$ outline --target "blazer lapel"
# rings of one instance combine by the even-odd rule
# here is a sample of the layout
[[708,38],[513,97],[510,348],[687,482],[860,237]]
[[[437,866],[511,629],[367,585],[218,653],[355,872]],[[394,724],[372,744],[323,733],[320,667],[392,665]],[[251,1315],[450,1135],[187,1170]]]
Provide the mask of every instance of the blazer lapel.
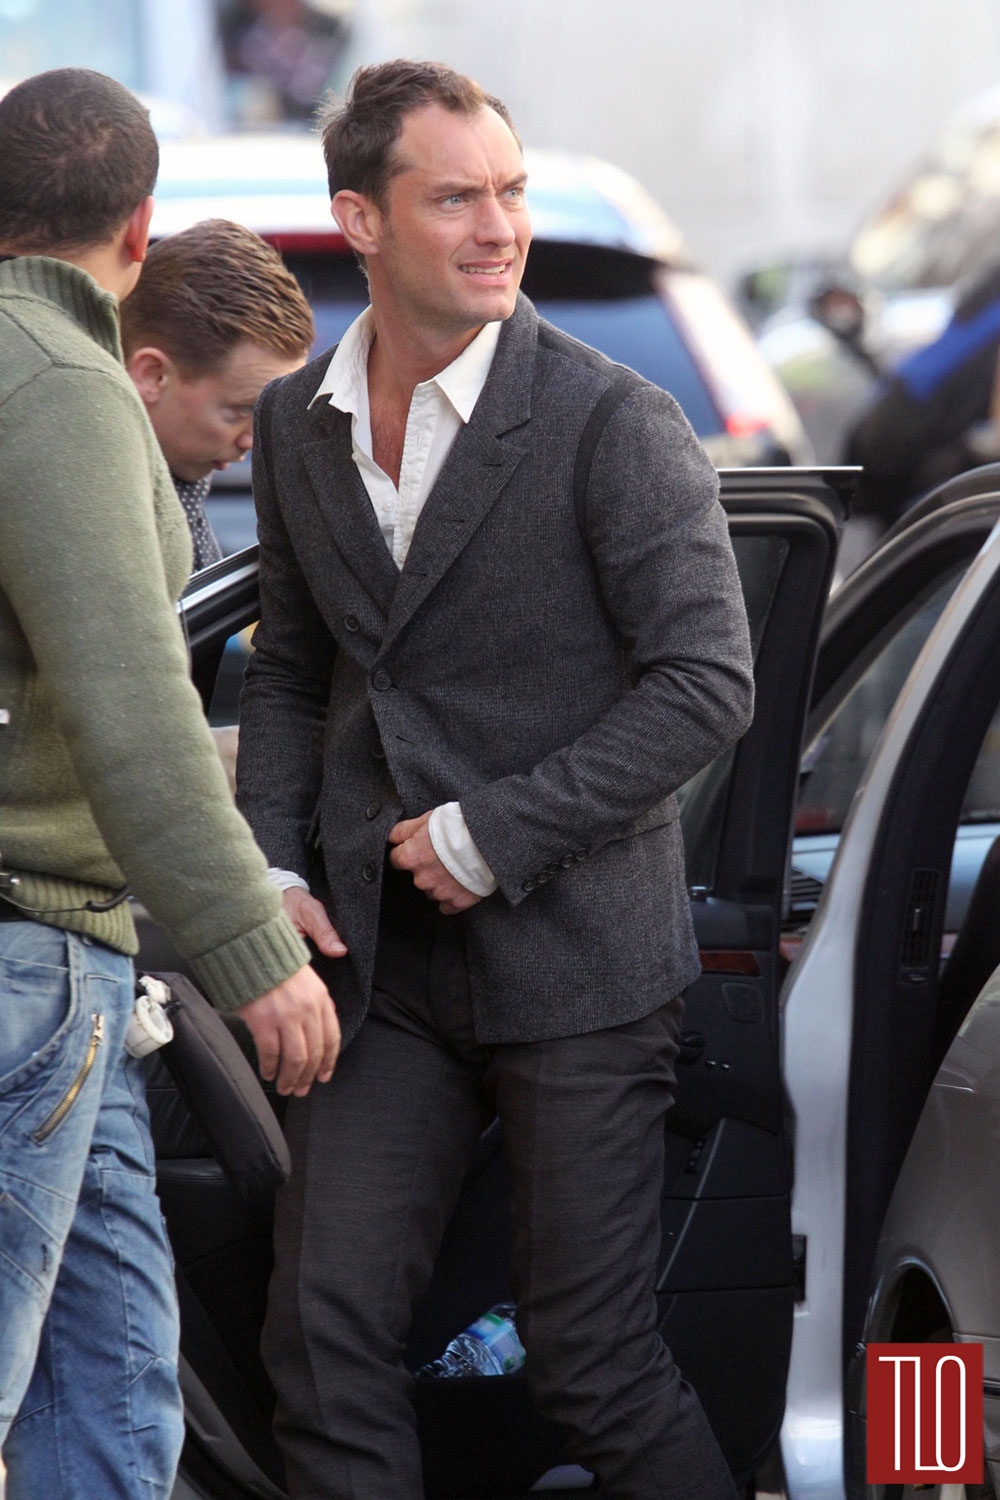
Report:
[[399,633],[464,549],[510,479],[530,446],[522,429],[530,418],[530,398],[538,320],[532,304],[520,294],[515,311],[502,329],[490,373],[469,422],[459,434],[417,522],[411,545],[392,597],[383,648]]
[[302,443],[302,454],[312,485],[315,504],[342,557],[385,616],[388,612],[401,576],[382,536],[372,504],[353,459],[349,415],[329,410],[330,436]]

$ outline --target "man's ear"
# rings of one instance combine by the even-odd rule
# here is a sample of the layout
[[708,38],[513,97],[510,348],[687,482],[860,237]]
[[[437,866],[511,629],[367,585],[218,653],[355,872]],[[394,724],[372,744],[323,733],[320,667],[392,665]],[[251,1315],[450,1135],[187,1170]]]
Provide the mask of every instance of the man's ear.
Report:
[[168,383],[176,368],[167,354],[154,346],[145,346],[138,349],[126,358],[126,367],[146,407],[155,406],[161,399]]
[[372,200],[363,195],[350,190],[342,190],[334,196],[331,205],[331,213],[352,250],[364,257],[378,252],[382,222],[382,215]]
[[150,226],[154,205],[154,198],[150,195],[140,203],[130,216],[127,222],[124,239],[124,246],[132,261],[140,264],[144,261],[148,247]]

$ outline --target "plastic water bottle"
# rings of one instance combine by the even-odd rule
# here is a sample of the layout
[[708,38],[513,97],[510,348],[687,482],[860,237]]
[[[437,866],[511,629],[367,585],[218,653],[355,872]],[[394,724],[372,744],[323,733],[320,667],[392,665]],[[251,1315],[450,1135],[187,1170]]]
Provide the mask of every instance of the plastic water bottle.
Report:
[[440,1357],[422,1367],[418,1374],[443,1378],[508,1374],[520,1368],[525,1362],[525,1352],[517,1333],[514,1321],[515,1307],[506,1303],[494,1306],[450,1342]]

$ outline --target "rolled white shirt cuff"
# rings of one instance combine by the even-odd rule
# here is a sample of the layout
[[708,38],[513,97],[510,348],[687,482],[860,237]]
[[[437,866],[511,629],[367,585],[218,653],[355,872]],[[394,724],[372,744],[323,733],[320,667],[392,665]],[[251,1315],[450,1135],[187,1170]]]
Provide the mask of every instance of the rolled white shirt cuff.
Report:
[[428,833],[436,855],[454,879],[476,896],[483,897],[490,895],[497,889],[497,881],[473,840],[466,824],[459,802],[454,801],[436,807],[431,813],[428,823]]
[[308,891],[309,887],[307,881],[301,876],[296,873],[276,867],[268,867],[266,874],[269,881],[283,891],[287,889],[298,888]]

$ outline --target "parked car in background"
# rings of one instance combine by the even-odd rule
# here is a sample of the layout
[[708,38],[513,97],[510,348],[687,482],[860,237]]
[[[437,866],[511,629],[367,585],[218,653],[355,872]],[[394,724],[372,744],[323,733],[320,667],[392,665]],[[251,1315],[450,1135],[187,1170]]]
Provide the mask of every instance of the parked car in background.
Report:
[[890,368],[941,333],[955,308],[956,290],[1000,260],[1000,87],[977,96],[951,117],[918,160],[863,220],[841,257],[780,256],[746,271],[739,283],[737,301],[757,331],[760,351],[790,392],[821,462],[841,460],[844,433],[871,393],[876,370]]
[[[979,1289],[997,1279],[992,1200],[979,1217],[971,1171],[964,1174],[957,1133],[948,1138],[947,1172],[929,1169],[921,1112],[935,1108],[934,1071],[979,1025],[967,958],[989,962],[972,895],[1000,824],[1000,466],[964,475],[909,515],[828,603],[837,535],[856,476],[842,471],[724,471],[723,496],[751,624],[759,711],[747,736],[685,788],[681,801],[693,914],[704,970],[687,998],[663,1197],[659,1295],[663,1333],[700,1394],[733,1469],[748,1487],[779,1438],[788,1500],[862,1500],[864,1486],[862,1356],[865,1337],[925,1338],[943,1308],[956,1335],[990,1332],[967,1321],[989,1306],[948,1296],[932,1252],[944,1237],[976,1247]],[[267,1426],[271,1397],[256,1349],[270,1259],[267,1221],[249,1212],[214,1164],[171,1129],[158,1154],[161,1197],[178,1263],[189,1440],[174,1500],[281,1500],[281,1465]],[[555,1433],[535,1418],[519,1376],[483,1381],[418,1381],[416,1395],[428,1493],[435,1500],[527,1496],[535,1485],[586,1494]],[[503,1159],[495,1129],[485,1133],[406,1358],[417,1369],[487,1307],[506,1299],[509,1232]],[[251,550],[195,576],[184,603],[197,683],[217,724],[235,718],[238,654],[225,646],[256,617],[256,559]],[[987,1454],[1000,1462],[1000,1437],[989,1401],[1000,1386],[1000,1337],[987,1350]],[[140,920],[145,964],[161,970],[176,962],[147,920]],[[902,1252],[894,1261],[879,1235],[897,1180],[909,1215],[903,1236],[895,1202],[885,1225]],[[978,1123],[989,1123],[993,1080],[980,1047]],[[942,1204],[962,1209],[963,1234],[940,1224]],[[971,1500],[994,1490],[938,1491],[942,1500]],[[984,1171],[985,1140],[969,1150],[972,1168]],[[176,1099],[154,1105],[176,1122]],[[890,1311],[866,1322],[869,1302]]]
[[[523,286],[544,317],[673,393],[712,459],[719,466],[772,465],[807,461],[811,453],[791,403],[757,351],[747,327],[714,282],[697,269],[677,229],[633,178],[603,161],[560,153],[528,152],[529,198],[534,231]],[[368,300],[363,276],[332,218],[320,145],[313,135],[266,135],[166,142],[162,151],[153,233],[159,237],[211,216],[235,219],[258,232],[278,248],[312,304],[317,327],[316,353],[335,343]],[[237,468],[216,476],[208,511],[221,542],[228,551],[253,539],[247,496],[249,474]]]

